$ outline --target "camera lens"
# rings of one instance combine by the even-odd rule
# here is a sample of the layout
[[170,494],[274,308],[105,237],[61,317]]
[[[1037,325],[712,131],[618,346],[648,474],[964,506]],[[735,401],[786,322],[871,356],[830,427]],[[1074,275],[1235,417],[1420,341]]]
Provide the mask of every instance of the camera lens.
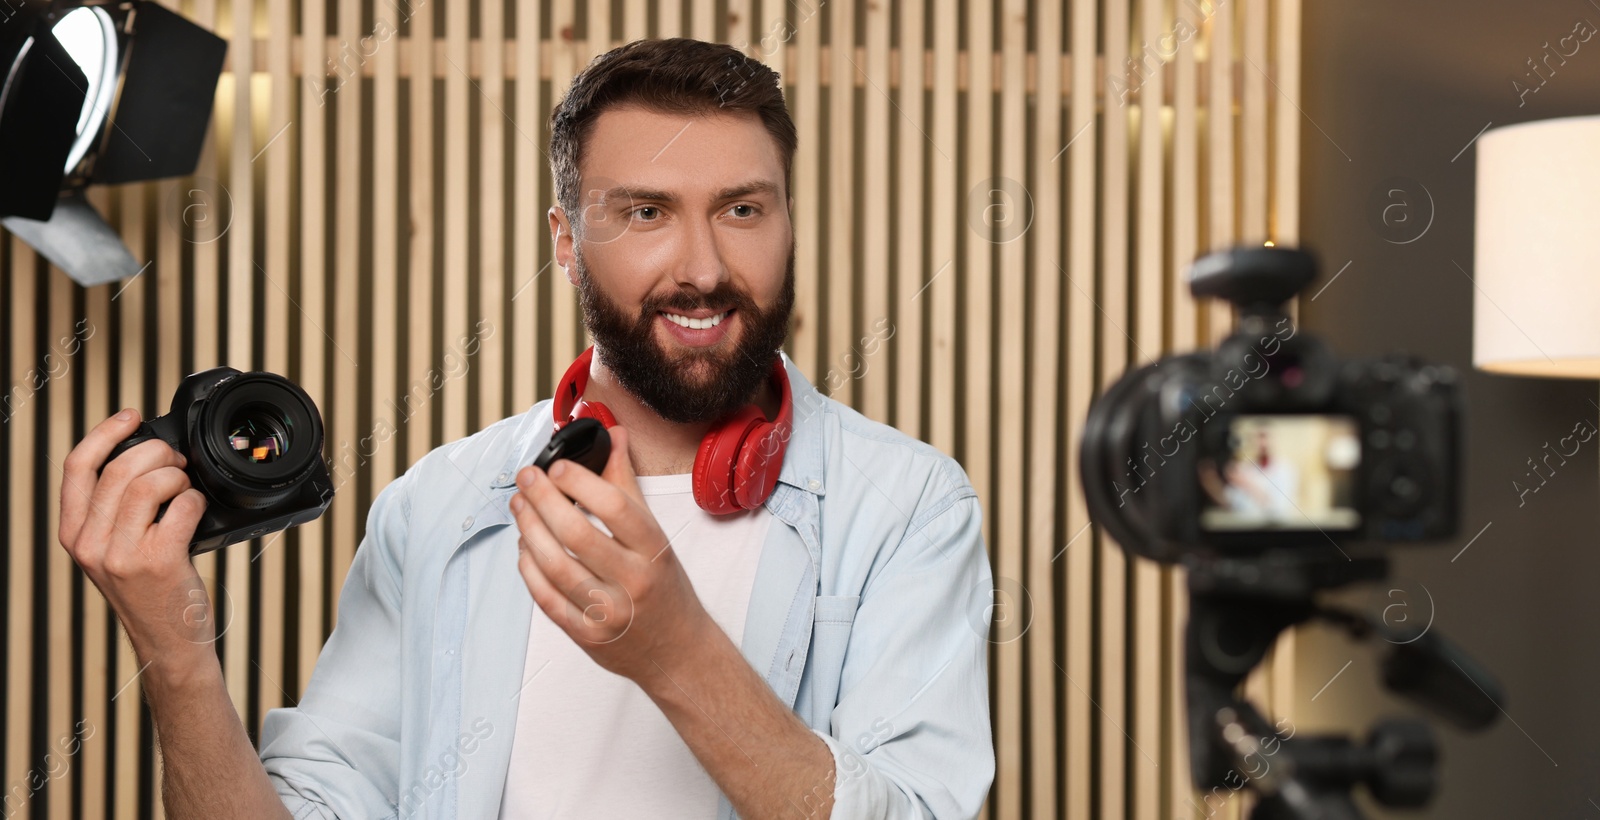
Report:
[[272,463],[285,456],[290,451],[291,441],[289,432],[292,422],[277,409],[258,403],[241,407],[234,411],[226,425],[230,430],[228,441],[230,449],[237,457],[254,464]]
[[203,406],[191,429],[191,450],[203,456],[193,460],[211,498],[236,509],[263,509],[292,494],[318,468],[324,441],[320,416],[307,393],[284,378],[267,372],[243,373],[218,385]]

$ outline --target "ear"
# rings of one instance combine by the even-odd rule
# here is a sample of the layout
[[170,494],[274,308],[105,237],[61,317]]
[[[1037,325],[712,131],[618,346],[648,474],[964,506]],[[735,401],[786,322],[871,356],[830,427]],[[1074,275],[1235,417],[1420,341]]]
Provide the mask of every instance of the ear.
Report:
[[547,214],[551,233],[555,264],[562,268],[571,284],[578,286],[575,266],[572,227],[567,214],[563,208],[558,205],[550,208]]

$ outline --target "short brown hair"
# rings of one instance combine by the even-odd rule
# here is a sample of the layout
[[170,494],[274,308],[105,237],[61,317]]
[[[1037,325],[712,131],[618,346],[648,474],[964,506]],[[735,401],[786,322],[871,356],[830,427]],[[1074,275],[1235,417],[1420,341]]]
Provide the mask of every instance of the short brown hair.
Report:
[[778,72],[730,46],[682,38],[633,41],[594,58],[576,77],[551,116],[550,161],[557,203],[571,215],[579,209],[579,166],[583,144],[599,115],[607,109],[630,104],[671,113],[751,112],[757,114],[778,145],[783,162],[785,189],[789,191],[793,156],[797,146],[797,131],[786,107]]

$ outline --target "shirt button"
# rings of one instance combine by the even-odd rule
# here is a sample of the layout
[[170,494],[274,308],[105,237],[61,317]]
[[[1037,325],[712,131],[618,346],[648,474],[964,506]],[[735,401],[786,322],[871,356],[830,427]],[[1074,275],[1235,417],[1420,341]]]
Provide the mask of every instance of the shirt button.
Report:
[[509,477],[509,473],[503,472],[496,477],[495,484],[505,484]]
[[462,523],[462,530],[466,530],[470,529],[474,522],[474,518],[472,516],[468,516]]
[[813,490],[820,490],[822,485],[820,481],[813,479],[809,481],[808,486]]

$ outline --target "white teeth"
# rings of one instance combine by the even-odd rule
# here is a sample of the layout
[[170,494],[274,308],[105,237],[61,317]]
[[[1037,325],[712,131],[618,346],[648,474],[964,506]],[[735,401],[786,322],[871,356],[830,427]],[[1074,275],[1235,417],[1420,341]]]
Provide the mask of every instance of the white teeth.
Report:
[[702,319],[692,318],[670,313],[663,313],[670,321],[683,327],[693,329],[704,329],[715,327],[728,315],[728,311]]

